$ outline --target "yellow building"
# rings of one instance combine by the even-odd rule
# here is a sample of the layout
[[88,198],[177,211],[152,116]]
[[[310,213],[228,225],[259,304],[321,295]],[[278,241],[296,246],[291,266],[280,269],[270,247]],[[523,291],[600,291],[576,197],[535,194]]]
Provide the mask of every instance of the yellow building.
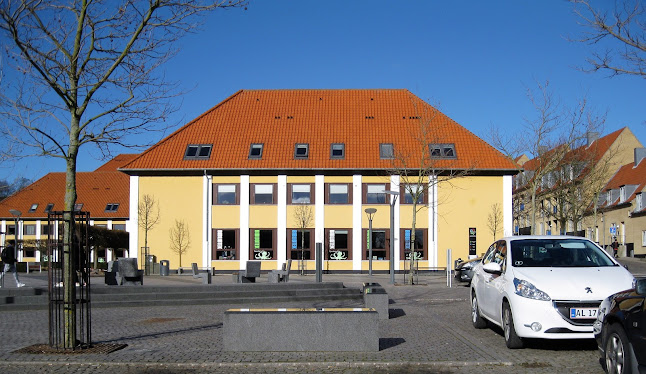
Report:
[[[144,196],[155,201],[161,220],[147,232],[149,252],[160,260],[170,260],[170,268],[187,267],[192,263],[222,271],[231,271],[244,268],[247,260],[261,260],[263,270],[279,268],[288,259],[311,272],[314,268],[315,246],[320,242],[324,255],[324,269],[336,272],[364,272],[369,268],[368,243],[370,220],[364,210],[371,207],[377,210],[372,219],[372,262],[374,271],[388,271],[390,258],[389,244],[393,240],[395,269],[404,269],[411,254],[418,259],[420,267],[445,267],[447,249],[452,249],[453,259],[483,253],[495,237],[486,224],[494,206],[501,207],[502,217],[498,237],[512,232],[511,204],[513,163],[489,145],[452,120],[406,90],[241,90],[173,133],[120,169],[130,176],[130,253],[144,246],[145,232],[138,223],[137,209]],[[415,241],[411,243],[414,191],[421,191],[416,208]],[[405,182],[424,170],[420,187]],[[394,229],[391,233],[391,203],[393,208]]]

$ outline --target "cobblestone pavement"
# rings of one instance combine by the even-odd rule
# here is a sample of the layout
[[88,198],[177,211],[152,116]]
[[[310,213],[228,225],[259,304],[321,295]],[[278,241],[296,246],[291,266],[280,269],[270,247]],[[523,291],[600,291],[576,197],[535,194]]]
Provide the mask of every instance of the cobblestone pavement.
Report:
[[[526,350],[507,350],[500,330],[493,329],[477,330],[471,327],[467,286],[455,284],[449,288],[443,276],[420,276],[418,285],[388,285],[388,275],[324,275],[324,281],[343,281],[345,285],[358,287],[365,281],[379,282],[385,287],[391,299],[391,319],[379,322],[380,352],[317,353],[285,352],[224,352],[222,332],[223,311],[231,307],[238,308],[242,305],[170,306],[152,306],[145,308],[97,308],[92,310],[92,342],[96,344],[126,344],[126,348],[107,354],[29,354],[15,353],[17,349],[48,342],[48,311],[0,312],[0,373],[159,373],[163,374],[188,373],[359,373],[552,373],[560,372],[593,374],[602,372],[594,340],[530,341]],[[292,303],[262,304],[263,307],[306,307],[361,306],[350,302]],[[313,282],[314,276],[294,276],[292,281]],[[230,276],[214,276],[214,282],[230,282]],[[639,269],[646,269],[646,263],[634,262]],[[37,278],[24,277],[28,286]]]

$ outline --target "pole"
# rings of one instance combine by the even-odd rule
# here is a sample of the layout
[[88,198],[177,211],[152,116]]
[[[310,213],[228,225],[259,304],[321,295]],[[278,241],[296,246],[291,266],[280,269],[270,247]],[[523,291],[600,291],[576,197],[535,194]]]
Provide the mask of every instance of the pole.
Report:
[[369,276],[372,276],[372,262],[373,258],[372,249],[372,217],[370,217],[369,220],[369,237],[368,241],[369,253]]
[[397,196],[393,194],[392,200],[390,206],[390,260],[389,264],[390,274],[390,284],[395,284],[394,261],[394,239],[395,235],[394,230],[394,212],[395,204]]
[[316,243],[315,255],[316,259],[316,282],[321,284],[322,280],[322,273],[323,271],[322,266],[323,262],[322,260],[323,254],[322,247],[322,243]]

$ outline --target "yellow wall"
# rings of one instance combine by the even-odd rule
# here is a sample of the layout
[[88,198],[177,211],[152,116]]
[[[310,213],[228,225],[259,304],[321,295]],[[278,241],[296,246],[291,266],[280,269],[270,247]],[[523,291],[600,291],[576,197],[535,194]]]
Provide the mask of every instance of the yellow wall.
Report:
[[[169,260],[170,269],[180,267],[179,255],[171,250],[169,231],[174,225],[176,220],[184,220],[190,231],[190,245],[187,252],[182,255],[181,266],[188,267],[194,262],[202,264],[202,221],[203,177],[139,177],[140,202],[144,193],[153,196],[159,203],[160,221],[148,234],[148,245],[150,249],[150,254],[157,256],[158,260]],[[139,227],[139,241],[137,251],[144,246],[144,231]]]

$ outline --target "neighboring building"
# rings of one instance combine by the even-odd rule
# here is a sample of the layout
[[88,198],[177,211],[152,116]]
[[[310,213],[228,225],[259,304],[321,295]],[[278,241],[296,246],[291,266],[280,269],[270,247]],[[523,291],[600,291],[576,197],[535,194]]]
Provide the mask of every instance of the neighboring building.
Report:
[[[446,267],[446,249],[452,249],[453,259],[466,258],[471,247],[473,253],[483,254],[494,238],[487,228],[487,217],[496,203],[504,212],[504,234],[512,234],[512,177],[517,171],[516,166],[502,154],[458,124],[406,90],[369,89],[365,90],[241,90],[187,124],[118,170],[130,174],[130,218],[129,224],[131,257],[144,245],[144,233],[138,226],[137,208],[142,197],[147,195],[156,201],[160,210],[160,223],[148,233],[149,253],[161,260],[169,260],[171,269],[180,267],[180,255],[171,248],[169,231],[182,221],[190,238],[187,251],[181,255],[181,266],[188,267],[192,263],[222,271],[244,269],[246,260],[263,260],[263,270],[279,268],[289,258],[310,271],[314,270],[315,243],[322,243],[325,271],[366,272],[369,266],[367,245],[369,221],[364,209],[377,208],[372,227],[373,269],[383,271],[389,268],[389,242],[393,239],[395,269],[404,269],[413,248],[422,268]],[[394,169],[400,155],[408,155],[409,172],[417,172],[423,149],[440,173],[424,180],[434,186],[420,199],[424,207],[417,215],[415,243],[410,243],[412,220],[412,202]],[[435,186],[433,182],[454,170],[468,170],[470,175]],[[394,206],[394,232],[390,232],[390,198],[383,190],[393,190],[401,193]],[[426,122],[433,138],[421,146],[415,134]],[[296,215],[311,212],[311,222],[299,225]]]
[[588,210],[598,198],[602,189],[621,165],[627,164],[633,161],[633,150],[643,146],[630,130],[626,127],[600,138],[594,133],[588,134],[587,144],[572,150],[559,147],[544,152],[542,156],[526,161],[522,165],[522,171],[514,179],[514,220],[515,232],[521,234],[531,234],[532,208],[531,210],[532,186],[536,186],[536,221],[535,234],[542,235],[573,234],[588,237],[603,245],[604,237],[593,228],[599,226],[599,222],[590,222],[598,217]]
[[[45,253],[45,243],[49,232],[57,232],[56,227],[52,230],[48,226],[48,212],[64,210],[65,172],[54,172],[46,175],[37,181],[0,202],[0,246],[14,243],[16,232],[15,217],[10,210],[16,210],[21,212],[18,223],[18,261],[31,262],[39,262]],[[116,157],[93,172],[77,172],[77,200],[75,210],[90,213],[91,225],[104,227],[113,230],[125,230],[129,219],[129,177],[116,169],[131,160],[137,155],[124,154]],[[129,256],[126,248],[102,250],[97,256],[103,260],[110,260],[117,257]]]
[[634,161],[621,167],[607,184],[600,195],[597,204],[601,225],[598,229],[603,233],[601,243],[609,246],[616,237],[619,246],[619,256],[640,257],[646,257],[646,148],[636,148],[634,152]]

